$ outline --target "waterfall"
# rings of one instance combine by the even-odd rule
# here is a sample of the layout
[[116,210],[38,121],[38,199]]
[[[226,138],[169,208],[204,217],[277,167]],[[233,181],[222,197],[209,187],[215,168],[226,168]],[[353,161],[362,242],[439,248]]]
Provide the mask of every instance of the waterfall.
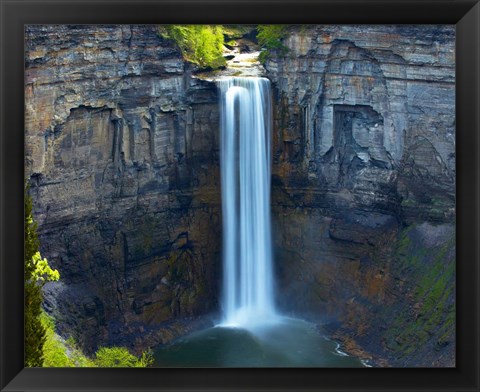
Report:
[[223,285],[222,302],[224,313],[223,324],[245,327],[271,322],[275,316],[272,257],[272,246],[270,216],[270,199],[271,155],[270,151],[271,113],[270,83],[268,79],[253,77],[232,77],[218,81],[220,91],[221,123],[221,171],[222,193],[223,235]]

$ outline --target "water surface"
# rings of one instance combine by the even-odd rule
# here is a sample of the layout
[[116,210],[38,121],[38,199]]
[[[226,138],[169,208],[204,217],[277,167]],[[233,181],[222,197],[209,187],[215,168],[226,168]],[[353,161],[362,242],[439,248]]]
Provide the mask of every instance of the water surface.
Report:
[[250,330],[234,327],[227,327],[219,326],[196,332],[180,339],[170,345],[155,350],[155,366],[160,367],[365,367],[358,358],[347,356],[337,351],[338,344],[328,340],[321,336],[313,324],[297,319],[283,318],[277,322],[260,326]]

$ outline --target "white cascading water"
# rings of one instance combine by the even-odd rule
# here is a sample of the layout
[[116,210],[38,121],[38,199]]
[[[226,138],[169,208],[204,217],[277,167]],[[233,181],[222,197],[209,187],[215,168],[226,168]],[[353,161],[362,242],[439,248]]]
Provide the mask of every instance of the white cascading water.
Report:
[[273,321],[276,316],[274,301],[271,230],[270,217],[270,193],[271,159],[270,155],[271,111],[270,83],[268,79],[253,77],[232,77],[218,81],[221,95],[221,167],[223,230],[223,297],[224,319],[222,324],[247,328]]

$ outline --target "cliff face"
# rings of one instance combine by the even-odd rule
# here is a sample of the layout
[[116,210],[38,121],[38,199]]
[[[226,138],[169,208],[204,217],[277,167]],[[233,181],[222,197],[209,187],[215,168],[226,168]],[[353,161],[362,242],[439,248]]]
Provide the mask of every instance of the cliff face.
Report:
[[[285,55],[273,54],[266,64],[266,76],[272,81],[274,109],[272,208],[278,302],[283,310],[321,323],[352,352],[383,364],[414,366],[453,366],[455,343],[455,135],[454,26],[327,26],[290,27],[284,43],[289,49]],[[167,341],[194,327],[193,317],[218,309],[221,222],[218,137],[219,117],[216,85],[194,78],[173,44],[159,37],[154,26],[111,26],[28,26],[26,30],[25,111],[26,123],[26,173],[30,180],[35,217],[38,222],[42,253],[61,274],[60,282],[46,285],[46,307],[55,314],[61,333],[74,336],[88,352],[103,344],[122,344],[140,349]]]
[[[454,361],[454,328],[451,317],[454,311],[454,274],[455,170],[455,74],[454,62],[455,26],[327,26],[291,27],[283,44],[289,49],[285,55],[273,54],[266,63],[267,75],[273,82],[275,110],[274,128],[272,201],[280,302],[286,310],[331,324],[332,330],[339,321],[344,328],[337,336],[351,343],[352,336],[370,351],[391,359],[393,365],[452,365]],[[420,290],[426,272],[432,274],[430,283],[442,281],[442,302],[429,287]],[[430,325],[431,308],[425,305],[433,300],[438,299],[438,325],[447,325],[446,330]],[[405,242],[414,239],[416,247],[405,254]],[[416,324],[410,339],[402,334],[411,324]],[[412,358],[412,344],[416,345],[423,358]],[[429,355],[434,346],[443,352]],[[384,312],[390,306],[394,313]]]
[[47,305],[55,313],[61,332],[74,335],[88,351],[102,344],[135,344],[139,347],[166,341],[176,334],[181,319],[203,314],[216,308],[220,243],[220,199],[218,161],[218,106],[215,84],[192,79],[177,48],[157,35],[155,26],[114,26],[28,26],[26,30],[26,172],[30,178],[35,217],[38,222],[42,253],[61,274],[61,282],[47,286]]

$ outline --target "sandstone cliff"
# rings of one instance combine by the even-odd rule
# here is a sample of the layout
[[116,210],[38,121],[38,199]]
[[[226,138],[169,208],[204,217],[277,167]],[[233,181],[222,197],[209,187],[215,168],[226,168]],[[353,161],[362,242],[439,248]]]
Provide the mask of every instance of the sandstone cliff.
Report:
[[42,253],[61,274],[61,282],[47,287],[47,305],[56,315],[61,333],[72,334],[88,351],[102,344],[135,344],[139,347],[165,341],[178,334],[175,321],[206,313],[216,308],[220,237],[218,153],[218,108],[215,84],[194,80],[173,42],[160,38],[154,26],[63,26],[28,26],[26,30],[26,123],[26,173],[30,176],[35,216],[38,222]]

